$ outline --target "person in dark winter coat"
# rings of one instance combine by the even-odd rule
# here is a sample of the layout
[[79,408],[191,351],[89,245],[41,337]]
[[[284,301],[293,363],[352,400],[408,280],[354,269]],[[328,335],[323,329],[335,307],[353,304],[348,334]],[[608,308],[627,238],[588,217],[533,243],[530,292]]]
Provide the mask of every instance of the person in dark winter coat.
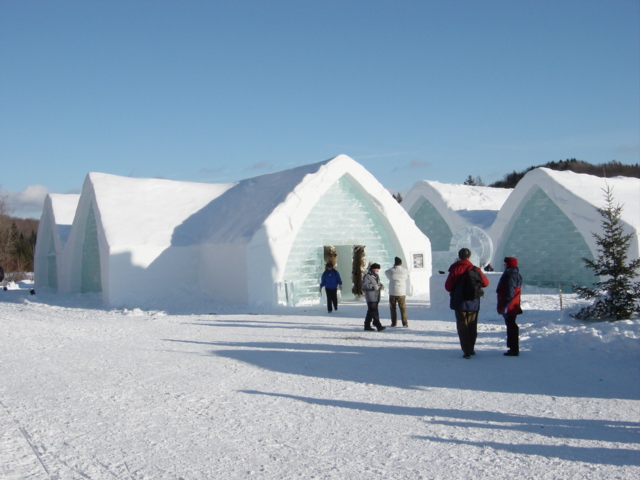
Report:
[[337,293],[338,287],[342,285],[341,277],[338,271],[334,269],[334,266],[332,262],[327,262],[323,273],[321,277],[320,292],[322,291],[322,287],[325,287],[325,289],[327,300],[327,308],[329,313],[332,313],[332,309],[338,310],[338,304]]
[[484,273],[470,262],[471,251],[467,248],[463,248],[458,252],[459,260],[450,266],[448,276],[445,282],[445,288],[450,294],[450,308],[455,311],[457,330],[464,358],[469,359],[471,355],[475,354],[475,345],[477,337],[477,324],[478,314],[480,307],[480,299],[466,300],[463,294],[462,282],[459,281],[464,274],[471,269],[475,269],[480,275],[482,286],[486,288],[490,284]]
[[364,330],[373,331],[372,322],[379,332],[385,329],[380,322],[378,307],[380,301],[381,291],[385,288],[380,282],[379,274],[380,265],[376,263],[372,263],[367,272],[363,275],[362,287],[368,307],[364,325]]
[[497,296],[497,312],[504,317],[507,333],[507,345],[508,351],[503,355],[508,356],[519,356],[519,328],[516,323],[517,315],[522,313],[520,304],[521,298],[522,277],[519,272],[518,263],[516,257],[505,257],[504,262],[505,269],[500,279],[496,290]]

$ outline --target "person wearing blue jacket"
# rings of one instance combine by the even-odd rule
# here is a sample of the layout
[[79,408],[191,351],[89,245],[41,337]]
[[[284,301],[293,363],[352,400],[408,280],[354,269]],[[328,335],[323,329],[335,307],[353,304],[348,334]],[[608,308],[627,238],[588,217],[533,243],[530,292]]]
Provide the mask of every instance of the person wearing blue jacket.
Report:
[[517,257],[504,257],[504,264],[505,269],[500,279],[496,290],[497,296],[497,312],[504,317],[505,323],[507,330],[507,345],[508,351],[503,355],[508,356],[519,356],[519,327],[516,322],[517,315],[523,313],[520,305],[521,301],[522,278],[519,272]]
[[325,287],[325,289],[327,300],[327,308],[329,313],[332,313],[333,309],[338,310],[337,289],[343,284],[339,272],[335,269],[332,262],[327,262],[323,273],[321,277],[320,292],[322,291],[322,287]]

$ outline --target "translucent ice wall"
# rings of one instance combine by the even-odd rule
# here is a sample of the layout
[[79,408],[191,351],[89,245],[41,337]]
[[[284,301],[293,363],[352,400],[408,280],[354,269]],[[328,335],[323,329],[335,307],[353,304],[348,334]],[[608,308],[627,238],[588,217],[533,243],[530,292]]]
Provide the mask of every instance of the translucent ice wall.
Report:
[[449,226],[442,216],[429,200],[421,198],[419,205],[412,216],[417,226],[429,239],[431,243],[432,257],[432,268],[434,273],[440,270],[446,271],[451,263],[449,251],[449,247],[453,234]]
[[521,275],[525,284],[546,287],[557,288],[560,283],[564,291],[570,291],[571,284],[582,285],[591,285],[596,279],[591,271],[585,268],[582,258],[594,258],[582,235],[573,223],[541,189],[538,188],[524,206],[515,221],[503,248],[498,264],[504,256],[518,257]]
[[[284,279],[288,287],[287,292],[294,304],[318,302],[320,296],[319,289],[320,277],[324,269],[324,246],[342,246],[365,245],[366,260],[390,266],[389,258],[393,258],[391,244],[384,228],[367,202],[346,177],[342,177],[328,190],[311,211],[305,220],[294,242],[286,265]],[[338,256],[338,269],[343,279],[351,276],[351,258],[346,259]]]
[[412,216],[417,226],[429,239],[432,247],[432,251],[448,251],[450,242],[453,234],[445,220],[433,205],[426,199],[422,199],[419,207]]
[[49,238],[47,246],[46,262],[47,276],[47,284],[46,286],[52,289],[57,290],[58,286],[57,277],[57,257],[55,249],[55,245],[53,236],[53,232],[49,232]]
[[81,293],[89,292],[101,292],[100,254],[99,249],[96,221],[93,206],[91,206],[88,213],[87,220],[85,225],[84,240],[82,247],[81,285]]

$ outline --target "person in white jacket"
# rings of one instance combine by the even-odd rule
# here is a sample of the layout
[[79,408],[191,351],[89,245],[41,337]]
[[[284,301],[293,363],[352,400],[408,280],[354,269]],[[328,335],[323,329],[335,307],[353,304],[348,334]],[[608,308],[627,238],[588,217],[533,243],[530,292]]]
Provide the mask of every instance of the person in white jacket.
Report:
[[397,324],[397,317],[396,304],[400,311],[402,324],[404,328],[408,328],[408,321],[406,311],[406,301],[407,285],[409,278],[409,272],[406,268],[402,267],[402,261],[399,257],[395,257],[394,267],[386,270],[385,274],[389,282],[389,298],[390,304],[391,326],[396,328]]

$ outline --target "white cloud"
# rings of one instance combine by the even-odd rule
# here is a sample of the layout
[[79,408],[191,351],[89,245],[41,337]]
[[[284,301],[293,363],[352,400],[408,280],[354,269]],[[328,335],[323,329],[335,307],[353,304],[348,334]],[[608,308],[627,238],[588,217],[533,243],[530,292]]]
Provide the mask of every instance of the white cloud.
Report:
[[12,215],[25,218],[30,217],[39,218],[42,212],[45,198],[49,192],[48,188],[42,185],[31,185],[17,192],[7,192],[7,204],[11,211]]

